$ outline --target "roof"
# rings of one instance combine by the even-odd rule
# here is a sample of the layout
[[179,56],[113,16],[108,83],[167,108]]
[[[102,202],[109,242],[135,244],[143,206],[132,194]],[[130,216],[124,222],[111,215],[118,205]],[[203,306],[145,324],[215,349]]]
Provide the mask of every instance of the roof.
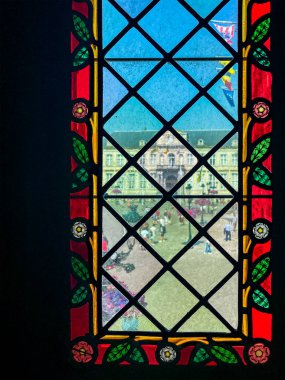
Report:
[[[187,141],[194,147],[200,148],[203,147],[212,147],[218,143],[230,130],[207,130],[209,131],[202,130],[199,131],[188,131],[182,133],[187,135]],[[140,141],[145,140],[143,141],[148,142],[158,131],[153,131],[127,132],[114,132],[110,134],[114,140],[115,140],[125,149],[138,149],[140,146]],[[222,146],[227,147],[231,147],[232,141],[236,140],[236,136],[233,136]],[[203,140],[203,145],[199,144],[199,140]],[[106,147],[106,139],[103,146]]]

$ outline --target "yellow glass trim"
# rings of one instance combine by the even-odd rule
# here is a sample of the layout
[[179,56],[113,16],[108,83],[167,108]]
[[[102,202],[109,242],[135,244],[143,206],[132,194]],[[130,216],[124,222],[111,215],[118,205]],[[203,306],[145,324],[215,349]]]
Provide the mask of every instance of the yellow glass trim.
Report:
[[93,113],[93,116],[90,120],[92,128],[92,147],[93,159],[95,164],[98,164],[98,113],[96,112],[97,113]]
[[93,256],[92,254],[93,260],[93,274],[96,281],[98,278],[98,264],[97,255],[98,251],[97,249],[98,239],[97,232],[93,232],[92,237],[92,239],[90,236],[89,241],[91,245],[92,249]]
[[247,11],[248,5],[250,1],[251,0],[243,0],[242,7],[242,41],[245,42],[247,37]]
[[243,262],[243,284],[245,284],[247,280],[248,274],[248,259],[244,259]]
[[243,205],[243,211],[242,209],[243,213],[243,230],[246,230],[247,226],[247,206],[245,205]]
[[250,168],[251,167],[247,167],[243,168],[243,195],[245,198],[248,194],[248,176]]
[[98,226],[98,203],[97,198],[93,198],[93,224],[94,226]]
[[94,107],[98,107],[98,82],[97,77],[98,79],[98,68],[99,66],[98,61],[94,61]]
[[91,0],[93,8],[93,33],[95,40],[98,40],[98,23],[97,19],[98,11],[98,7],[97,0]]
[[247,314],[243,314],[242,321],[242,333],[246,336],[248,336],[248,316]]
[[97,176],[95,175],[93,175],[93,196],[97,196],[98,195],[97,192],[97,187],[98,185],[97,180]]
[[222,342],[235,342],[242,341],[242,338],[232,338],[216,337],[211,338],[215,341]]
[[243,236],[243,253],[246,254],[248,253],[250,246],[252,242],[249,236],[248,235],[244,235],[246,236]]
[[247,144],[248,128],[251,121],[252,120],[251,117],[250,118],[246,112],[244,115],[243,113],[243,131],[242,156],[242,161],[243,163],[246,161],[247,157]]
[[248,298],[249,292],[251,288],[249,285],[246,289],[243,289],[242,305],[246,308],[248,305]]
[[135,336],[134,341],[140,341],[145,340],[158,341],[163,339],[162,337],[156,336]]
[[122,340],[127,339],[130,337],[127,335],[106,335],[100,338],[102,340]]
[[206,337],[170,337],[168,338],[168,342],[175,344],[178,346],[188,342],[200,342],[205,344],[209,344],[209,343]]
[[92,298],[93,316],[93,334],[96,335],[98,334],[98,323],[97,306],[97,290],[92,283],[91,285],[90,283],[90,287],[92,294]]

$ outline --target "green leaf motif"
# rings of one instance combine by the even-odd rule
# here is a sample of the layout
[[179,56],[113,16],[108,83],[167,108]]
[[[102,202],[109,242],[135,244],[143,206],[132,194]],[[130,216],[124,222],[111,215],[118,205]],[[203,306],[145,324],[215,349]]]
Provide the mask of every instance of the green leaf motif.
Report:
[[76,174],[77,179],[78,179],[83,183],[85,183],[87,181],[88,177],[88,173],[84,168],[80,168]]
[[198,363],[204,362],[205,361],[209,359],[209,357],[210,357],[205,348],[201,347],[196,351],[194,358],[193,357],[193,362]]
[[73,66],[75,67],[80,66],[86,63],[89,57],[89,52],[87,48],[85,47],[81,47],[77,52],[75,55],[73,62]]
[[114,362],[119,360],[125,356],[127,354],[131,347],[130,343],[126,342],[121,344],[120,344],[112,348],[109,353],[107,358],[107,362]]
[[253,56],[256,61],[262,66],[266,67],[270,67],[270,62],[268,54],[263,48],[259,47],[257,47],[253,52]]
[[134,350],[132,352],[129,356],[130,359],[136,362],[143,363],[144,361],[144,359],[140,351],[136,348],[134,348]]
[[79,160],[84,164],[85,164],[89,162],[89,158],[87,150],[85,146],[80,140],[75,137],[73,137],[73,148],[76,155]]
[[262,308],[268,309],[269,307],[269,301],[267,297],[265,296],[263,292],[262,292],[258,289],[257,289],[252,293],[252,297],[254,302],[255,303]]
[[236,355],[231,351],[223,347],[219,346],[213,346],[211,349],[211,353],[219,360],[225,363],[231,364],[235,364],[239,362],[238,361]]
[[88,29],[86,25],[86,23],[83,19],[83,18],[76,14],[74,14],[73,17],[73,21],[75,30],[77,34],[80,38],[86,42],[89,40],[90,36],[89,30]]
[[261,169],[260,167],[256,167],[253,173],[253,177],[256,182],[262,185],[268,186],[269,188],[271,185],[271,180],[269,176],[265,171],[266,170]]
[[84,286],[80,286],[79,288],[75,288],[73,291],[72,299],[71,300],[72,304],[76,305],[81,303],[85,300],[86,300],[88,293],[88,289]]
[[264,277],[266,273],[268,270],[270,263],[270,257],[266,257],[257,263],[252,272],[252,279],[255,283]]
[[251,155],[251,160],[254,164],[255,163],[261,159],[266,153],[268,150],[270,145],[271,139],[272,138],[268,137],[263,140],[256,145]]
[[264,39],[267,35],[269,31],[270,23],[270,17],[267,17],[267,18],[260,22],[257,26],[251,38],[253,42],[257,43]]
[[89,272],[84,262],[80,259],[74,256],[72,256],[71,261],[72,267],[75,273],[78,277],[84,281],[88,280],[89,278]]

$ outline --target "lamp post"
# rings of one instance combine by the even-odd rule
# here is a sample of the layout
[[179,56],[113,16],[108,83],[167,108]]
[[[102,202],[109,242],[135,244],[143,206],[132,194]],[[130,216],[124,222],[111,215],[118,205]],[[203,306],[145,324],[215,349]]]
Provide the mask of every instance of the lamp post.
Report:
[[[192,185],[189,183],[188,183],[185,188],[186,192],[186,195],[188,195],[188,209],[190,213],[191,208],[191,204],[192,200],[190,197],[191,192],[192,188]],[[185,245],[189,243],[192,239],[192,235],[191,224],[192,223],[188,222],[188,239],[183,244]]]
[[[204,202],[200,202],[202,203],[201,208],[201,218],[200,222],[201,226],[204,226]],[[205,188],[205,184],[203,182],[201,185],[202,191],[202,195],[205,195],[204,188]]]

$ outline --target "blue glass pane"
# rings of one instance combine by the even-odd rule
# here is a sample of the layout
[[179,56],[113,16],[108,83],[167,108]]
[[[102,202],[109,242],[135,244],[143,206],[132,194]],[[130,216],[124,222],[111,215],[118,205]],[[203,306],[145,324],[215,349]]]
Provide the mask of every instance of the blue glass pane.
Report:
[[197,94],[198,90],[177,70],[170,64],[166,64],[139,90],[139,94],[154,108],[167,120],[169,120]]
[[198,23],[196,18],[189,13],[177,0],[162,0],[138,23],[162,48],[168,52],[174,48],[187,34],[191,32]]
[[231,55],[227,49],[209,32],[204,28],[202,28],[175,54],[174,58],[212,58],[227,57],[231,57]]
[[230,0],[213,18],[210,23],[211,27],[230,45],[237,51],[238,39],[238,32],[237,28],[238,14],[238,0]]
[[222,0],[186,0],[186,1],[200,16],[204,18],[205,17],[219,4],[220,4]]
[[217,83],[212,86],[208,92],[230,115],[237,119],[238,115],[238,76],[236,72],[238,67],[237,63],[233,68],[235,73],[234,75],[227,74],[228,77],[230,75],[230,83],[225,83],[221,78]]
[[133,18],[134,18],[145,9],[146,6],[150,4],[152,0],[116,0],[117,3]]
[[203,87],[205,87],[219,72],[220,68],[219,61],[178,61],[178,63],[193,79]]
[[[132,98],[117,111],[105,124],[105,129],[120,145],[130,149],[129,153],[132,155],[132,149],[134,149],[134,155],[140,147],[144,145],[139,142],[146,142],[150,140],[163,125],[135,98]],[[131,134],[128,132],[136,132]]]
[[105,116],[128,92],[125,87],[121,84],[121,82],[110,73],[110,71],[105,68],[103,70],[103,116]]
[[135,61],[128,62],[110,61],[109,64],[118,72],[120,76],[124,79],[133,87],[143,79],[143,78],[159,63],[154,61],[142,62],[138,61],[134,62]]
[[137,30],[133,28],[124,36],[120,40],[108,53],[105,58],[161,58],[162,56],[154,46],[147,41]]
[[223,131],[224,129],[228,133],[233,127],[229,120],[205,97],[201,97],[174,125],[174,129],[185,131],[208,131],[212,130],[219,131],[217,130]]
[[126,19],[106,0],[103,0],[102,9],[102,14],[103,12],[102,19],[102,36],[103,48],[107,46],[116,36],[128,23]]

